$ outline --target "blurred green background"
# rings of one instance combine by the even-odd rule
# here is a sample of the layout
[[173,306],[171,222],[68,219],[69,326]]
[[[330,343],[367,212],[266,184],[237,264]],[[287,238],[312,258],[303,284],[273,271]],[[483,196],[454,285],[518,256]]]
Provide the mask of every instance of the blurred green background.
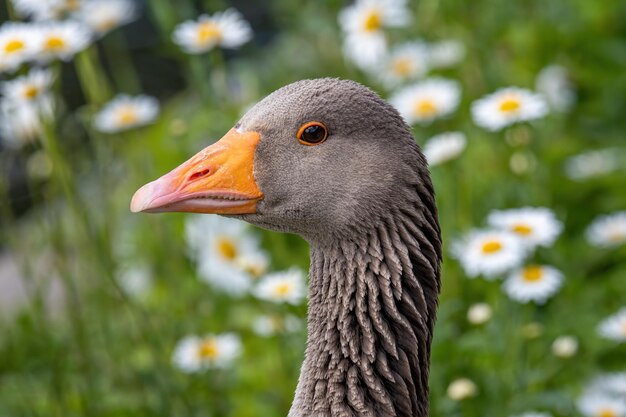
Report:
[[[344,58],[338,14],[349,1],[284,1],[151,0],[136,3],[137,19],[96,39],[69,61],[53,61],[55,111],[35,139],[16,148],[0,141],[0,315],[0,416],[285,416],[290,406],[305,345],[304,329],[261,337],[252,330],[254,318],[264,314],[306,316],[306,306],[267,303],[250,296],[230,297],[201,281],[184,239],[186,215],[131,215],[129,200],[136,188],[166,172],[223,135],[254,102],[279,87],[296,80],[328,76],[349,78],[366,84],[387,98],[391,93],[372,76]],[[626,371],[626,343],[600,338],[596,325],[626,305],[626,245],[600,249],[585,241],[585,229],[598,216],[626,209],[626,2],[573,0],[529,1],[481,0],[421,0],[408,3],[414,19],[409,26],[388,31],[389,44],[418,39],[428,42],[453,39],[465,46],[465,56],[455,67],[430,72],[461,82],[463,99],[453,116],[413,130],[419,145],[435,134],[455,129],[467,135],[467,150],[454,161],[432,167],[446,249],[441,300],[431,367],[431,415],[436,416],[504,416],[537,409],[558,416],[579,415],[575,403],[591,379],[602,372]],[[564,224],[564,231],[553,247],[540,249],[535,259],[554,265],[566,275],[562,290],[544,305],[520,304],[507,298],[498,282],[467,278],[458,263],[449,257],[449,244],[471,228],[482,227],[490,210],[526,206],[548,206]],[[469,116],[471,102],[508,84],[533,89],[538,71],[552,63],[565,67],[578,99],[567,112],[554,112],[531,127],[522,124],[494,134],[477,127]],[[235,7],[252,26],[253,39],[235,51],[217,48],[201,56],[185,54],[172,40],[172,31],[183,21],[230,8]],[[188,374],[174,367],[171,358],[177,342],[186,335],[229,332],[240,334],[243,352],[228,368]],[[93,128],[93,118],[116,93],[146,94],[159,98],[160,114],[149,126],[107,135]],[[271,260],[269,269],[308,268],[308,246],[300,238],[250,228],[248,233],[258,235]],[[607,172],[576,180],[566,176],[567,158],[587,151],[608,148],[619,163]],[[149,271],[149,283],[139,291],[129,291],[120,270],[139,264]],[[551,348],[556,337],[575,336],[579,346],[572,357],[559,357]],[[448,386],[460,377],[474,382],[476,391],[462,400],[450,398]],[[467,309],[478,302],[490,304],[492,319],[479,325],[468,322]],[[12,3],[0,2],[0,19],[23,21]],[[5,81],[27,73],[30,64],[0,75]]]

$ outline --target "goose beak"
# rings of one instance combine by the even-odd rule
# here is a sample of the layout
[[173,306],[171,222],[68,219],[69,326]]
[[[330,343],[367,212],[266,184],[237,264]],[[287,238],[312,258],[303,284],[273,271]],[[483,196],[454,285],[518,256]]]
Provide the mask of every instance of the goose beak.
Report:
[[226,214],[247,214],[256,213],[256,205],[263,197],[255,181],[253,173],[255,150],[261,136],[256,132],[241,133],[232,128],[221,140],[206,148],[172,171],[140,188],[133,196],[130,206],[131,211],[152,213],[165,212],[184,212]]

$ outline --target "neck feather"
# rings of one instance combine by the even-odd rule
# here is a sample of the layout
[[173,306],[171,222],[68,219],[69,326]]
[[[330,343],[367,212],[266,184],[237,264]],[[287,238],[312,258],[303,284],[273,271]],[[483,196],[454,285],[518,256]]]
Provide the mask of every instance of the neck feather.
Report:
[[324,244],[312,244],[311,257],[308,334],[308,344],[294,403],[289,416],[317,416],[426,417],[428,413],[428,380],[430,349],[440,283],[439,277],[441,253],[440,231],[431,191],[426,201],[422,198],[414,202],[421,210],[394,209],[356,236]]

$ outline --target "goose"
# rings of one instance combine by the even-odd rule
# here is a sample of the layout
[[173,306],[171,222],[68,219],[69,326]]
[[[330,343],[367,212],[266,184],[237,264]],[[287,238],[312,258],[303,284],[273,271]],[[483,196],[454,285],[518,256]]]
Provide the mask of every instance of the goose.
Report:
[[405,122],[396,110],[368,88],[351,80],[325,78],[299,81],[276,90],[250,109],[225,136],[170,172],[140,188],[131,199],[132,212],[180,212],[211,213],[234,217],[261,227],[302,236],[310,245],[309,290],[306,351],[289,417],[317,416],[428,417],[428,380],[431,344],[440,288],[441,238],[433,187],[426,161]]

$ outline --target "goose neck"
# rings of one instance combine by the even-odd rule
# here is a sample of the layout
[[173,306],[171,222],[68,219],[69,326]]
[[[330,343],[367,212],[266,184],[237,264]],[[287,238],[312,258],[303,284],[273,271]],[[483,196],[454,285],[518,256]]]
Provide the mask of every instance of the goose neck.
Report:
[[[428,416],[428,374],[430,347],[439,286],[439,243],[437,230],[426,231],[410,219],[396,214],[371,228],[359,238],[346,239],[324,244],[311,244],[311,257],[307,351],[290,417],[301,416]],[[437,237],[433,243],[426,237],[428,232]]]

